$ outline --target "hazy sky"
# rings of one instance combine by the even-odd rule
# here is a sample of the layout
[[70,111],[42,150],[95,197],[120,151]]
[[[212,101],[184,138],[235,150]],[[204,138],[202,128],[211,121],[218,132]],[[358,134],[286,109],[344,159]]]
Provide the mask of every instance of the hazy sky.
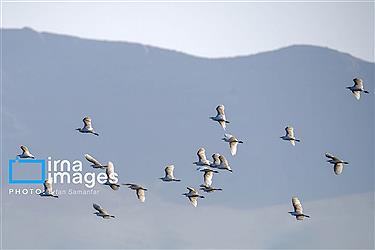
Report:
[[[0,228],[4,249],[92,249],[97,248],[125,249],[165,249],[271,248],[280,249],[374,249],[374,65],[332,50],[310,46],[295,46],[285,49],[244,58],[220,59],[204,59],[128,43],[101,42],[36,32],[29,29],[3,30],[2,106],[1,121],[3,130],[0,175],[2,186]],[[103,185],[95,185],[96,195],[60,195],[59,199],[44,199],[35,195],[8,195],[9,188],[42,188],[42,185],[24,185],[8,184],[8,161],[20,153],[20,145],[28,146],[37,159],[83,160],[83,174],[90,173],[99,174],[102,170],[93,170],[84,158],[86,152],[102,162],[113,161],[121,183],[136,183],[148,188],[146,203],[137,202],[134,192],[123,186],[115,192]],[[203,181],[202,175],[192,163],[197,160],[196,151],[204,146],[208,159],[215,152],[226,156],[233,171],[215,174],[212,185],[224,191],[206,195],[195,209],[182,194],[188,186],[197,188]],[[226,132],[244,141],[239,147],[236,156],[230,156],[228,144],[221,140],[225,131],[208,117],[214,115],[217,104],[224,104],[229,122]],[[292,209],[290,198],[295,195],[300,198],[306,212],[312,219],[298,222],[286,212]],[[345,87],[352,84],[352,79],[358,76],[364,79],[365,86],[370,92],[357,101]],[[349,162],[340,176],[334,175],[332,166],[326,162],[325,152],[330,152]],[[100,133],[99,137],[81,134],[73,129],[82,125],[83,116],[92,116],[94,128]],[[177,183],[162,183],[163,170],[166,164],[175,164],[177,177],[182,180]],[[295,147],[279,138],[287,125],[293,126],[297,137],[302,141]],[[98,203],[116,216],[115,220],[102,220],[93,214],[92,203]],[[55,183],[54,188],[58,190],[86,190],[85,185]]]
[[14,3],[10,1],[3,4],[3,26],[11,28],[28,26],[37,30],[76,35],[81,37],[128,41],[132,41],[181,51],[196,55],[208,57],[218,57],[251,54],[283,47],[294,44],[308,44],[325,46],[349,53],[363,59],[374,61],[374,2],[338,3],[255,3],[113,3]]

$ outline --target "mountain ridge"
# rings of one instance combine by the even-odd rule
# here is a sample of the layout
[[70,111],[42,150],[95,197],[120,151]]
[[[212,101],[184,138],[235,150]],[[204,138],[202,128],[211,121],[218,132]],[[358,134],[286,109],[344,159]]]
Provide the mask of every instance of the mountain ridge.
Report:
[[239,59],[239,60],[270,53],[281,52],[286,50],[301,49],[315,49],[326,50],[331,52],[345,55],[367,63],[375,63],[355,56],[349,53],[325,46],[314,45],[310,44],[296,44],[285,46],[278,48],[270,50],[258,52],[251,54],[238,55],[219,57],[209,57],[201,56],[182,51],[161,47],[154,45],[144,44],[139,42],[119,40],[111,40],[91,38],[87,38],[74,35],[66,34],[62,34],[53,32],[45,31],[38,31],[32,28],[28,27],[21,28],[4,28],[0,29],[6,32],[16,32],[25,31],[34,34],[44,35],[51,36],[55,36],[73,39],[78,39],[83,41],[94,42],[108,43],[119,44],[124,44],[134,46],[139,46],[144,48],[145,50],[150,49],[160,50],[166,52],[170,52],[199,59],[206,60],[226,60]]

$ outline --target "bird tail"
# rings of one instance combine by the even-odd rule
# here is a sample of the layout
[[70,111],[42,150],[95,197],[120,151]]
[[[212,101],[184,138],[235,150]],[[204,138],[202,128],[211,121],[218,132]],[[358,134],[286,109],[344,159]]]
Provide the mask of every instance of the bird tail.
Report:
[[363,92],[368,94],[370,92],[366,90],[363,90],[365,91]]
[[99,136],[99,134],[95,132],[94,134],[93,132],[94,135]]

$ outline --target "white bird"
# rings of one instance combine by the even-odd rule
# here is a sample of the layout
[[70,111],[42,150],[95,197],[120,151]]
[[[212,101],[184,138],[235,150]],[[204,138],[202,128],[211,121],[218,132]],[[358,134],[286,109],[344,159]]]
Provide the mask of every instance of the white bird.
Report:
[[136,191],[137,198],[140,200],[138,201],[145,202],[145,191],[147,191],[147,189],[139,185],[135,184],[122,184],[127,186],[131,189]]
[[103,169],[107,167],[107,166],[102,164],[97,160],[95,158],[88,154],[86,154],[83,156],[87,159],[86,160],[92,163],[91,167],[96,168],[98,168]]
[[28,148],[29,147],[27,147],[23,145],[20,146],[20,147],[22,151],[22,154],[16,155],[20,158],[30,158],[34,159],[35,158],[30,152]]
[[218,173],[219,172],[211,169],[205,168],[207,169],[203,169],[199,171],[204,172],[203,178],[204,180],[204,185],[207,186],[211,186],[212,184],[213,175],[214,173]]
[[160,179],[165,182],[169,182],[174,181],[178,182],[182,180],[180,180],[175,178],[174,175],[174,165],[169,165],[165,167],[165,177],[161,177]]
[[198,202],[198,198],[205,198],[204,196],[200,195],[199,194],[194,188],[188,187],[186,188],[190,191],[187,193],[181,194],[187,197],[190,201],[193,206],[196,207],[197,207]]
[[214,117],[208,117],[211,119],[214,121],[220,122],[219,123],[224,130],[226,129],[226,123],[230,123],[226,118],[224,110],[224,105],[220,105],[216,107],[217,115]]
[[54,191],[52,189],[52,180],[53,179],[49,178],[45,180],[43,186],[44,184],[44,191],[42,193],[38,194],[43,197],[51,197],[58,198],[58,196],[54,194]]
[[[198,166],[210,166],[211,162],[206,158],[205,150],[204,148],[200,148],[197,152],[198,160],[197,162],[194,162],[192,163]],[[200,169],[202,168],[197,168]]]
[[349,162],[343,161],[337,157],[327,152],[325,155],[325,156],[330,159],[326,161],[334,165],[334,173],[337,175],[341,174],[343,170],[344,164],[350,164],[348,163]]
[[303,214],[303,209],[301,203],[297,197],[292,197],[292,204],[294,208],[294,211],[290,212],[287,212],[293,216],[295,216],[297,220],[303,220],[304,218],[305,217],[310,218],[310,216],[308,215]]
[[237,149],[238,142],[239,143],[243,144],[243,141],[238,140],[236,137],[230,134],[224,134],[224,138],[222,138],[222,140],[229,143],[230,151],[232,156],[236,155]]
[[106,185],[110,186],[112,190],[118,190],[120,186],[117,182],[118,181],[116,177],[115,176],[116,174],[114,170],[114,166],[112,162],[109,161],[107,165],[106,171],[107,179],[106,183],[103,184]]
[[354,81],[354,85],[346,88],[350,90],[357,100],[361,99],[360,98],[361,92],[368,93],[370,92],[364,89],[364,88],[362,79],[356,78],[354,78],[353,81]]
[[220,188],[215,188],[211,186],[207,186],[202,184],[203,185],[200,185],[201,188],[199,189],[205,192],[209,193],[217,191],[222,191],[222,189]]
[[285,128],[286,134],[287,135],[279,137],[284,140],[290,141],[290,143],[294,146],[295,146],[295,142],[300,142],[300,140],[295,138],[294,131],[293,127],[289,126],[288,126]]
[[219,156],[220,161],[220,165],[215,168],[223,170],[229,170],[227,171],[233,172],[226,158],[222,155]]
[[215,153],[212,155],[213,161],[210,165],[210,167],[215,168],[217,168],[221,163],[220,158],[220,154],[216,153]]
[[103,218],[104,219],[116,218],[114,217],[116,216],[111,215],[99,205],[94,203],[93,206],[94,209],[98,211],[98,212],[93,213],[96,214],[98,216]]
[[97,136],[99,136],[99,134],[95,132],[92,126],[92,119],[89,117],[85,117],[83,120],[84,125],[83,128],[79,128],[75,129],[82,133],[89,133],[93,134]]

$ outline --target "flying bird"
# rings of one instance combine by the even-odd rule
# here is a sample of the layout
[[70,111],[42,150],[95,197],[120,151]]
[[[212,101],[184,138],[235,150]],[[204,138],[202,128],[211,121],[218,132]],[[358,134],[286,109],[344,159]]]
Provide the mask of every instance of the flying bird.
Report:
[[91,155],[87,154],[84,155],[84,156],[88,162],[89,161],[91,163],[92,163],[91,167],[96,168],[98,168],[103,169],[107,167],[107,166],[102,164],[93,157]]
[[97,136],[99,136],[99,134],[95,132],[92,126],[92,119],[89,117],[85,117],[83,120],[84,125],[83,128],[79,128],[75,129],[82,133],[89,133],[93,134]]
[[29,147],[27,147],[23,145],[20,146],[20,147],[22,151],[22,154],[16,155],[20,158],[30,158],[34,159],[35,158],[30,152],[28,148]]
[[186,188],[190,191],[187,193],[181,194],[187,197],[190,201],[193,206],[196,207],[197,207],[198,202],[198,198],[205,198],[204,196],[200,195],[199,194],[194,188],[188,187]]
[[220,158],[220,154],[216,153],[215,153],[212,155],[213,161],[210,165],[211,168],[217,168],[221,163]]
[[93,214],[96,214],[98,216],[104,218],[102,219],[106,219],[115,218],[115,216],[111,215],[99,205],[94,203],[93,206],[94,209],[98,211]]
[[362,79],[356,78],[354,78],[353,81],[354,81],[354,85],[353,86],[345,87],[350,90],[357,100],[359,100],[361,95],[361,92],[367,93],[368,95],[369,91],[365,90],[364,88]]
[[279,137],[284,140],[290,141],[290,143],[294,146],[295,146],[295,142],[300,142],[300,140],[295,138],[294,132],[294,128],[289,126],[288,125],[285,129],[286,133],[286,135]]
[[[194,164],[201,167],[204,166],[202,167],[206,166],[210,166],[211,162],[206,158],[205,150],[204,148],[200,148],[197,152],[198,160],[197,162],[193,162],[193,164]],[[200,168],[198,167],[198,169],[202,169]]]
[[222,191],[222,189],[220,188],[215,188],[211,186],[207,186],[202,184],[201,186],[200,184],[200,190],[204,191],[205,192],[209,193],[217,191]]
[[232,156],[236,155],[237,150],[237,146],[240,142],[242,145],[243,141],[238,140],[236,137],[230,134],[224,134],[224,138],[222,138],[222,140],[229,143],[230,151]]
[[53,179],[49,178],[45,180],[43,186],[44,184],[44,191],[42,193],[38,194],[43,197],[51,197],[58,198],[58,195],[55,195],[53,190],[52,189],[52,180]]
[[220,165],[215,168],[223,170],[229,170],[227,171],[233,172],[226,158],[222,155],[219,156],[220,161]]
[[135,184],[122,184],[127,186],[131,189],[136,191],[137,198],[140,200],[138,201],[145,202],[145,191],[147,191],[147,189],[139,185]]
[[116,177],[115,179],[115,174],[114,167],[113,163],[109,161],[107,165],[106,171],[107,179],[106,183],[103,184],[106,185],[110,186],[112,190],[118,190],[120,186],[117,182],[118,181]]
[[204,172],[203,178],[204,180],[204,185],[209,187],[210,186],[212,185],[213,174],[216,173],[217,173],[219,172],[211,169],[205,168],[207,169],[203,169],[199,171]]
[[218,122],[225,131],[226,127],[226,123],[230,123],[226,118],[224,110],[224,105],[220,105],[216,107],[217,115],[214,117],[208,117],[211,119]]
[[303,209],[301,203],[297,197],[293,197],[292,200],[292,204],[294,208],[294,211],[290,212],[287,212],[293,216],[295,216],[297,220],[303,220],[304,218],[305,217],[310,218],[310,216],[308,215],[303,214]]
[[175,178],[174,175],[174,165],[169,165],[165,167],[165,177],[161,177],[160,179],[165,182],[169,182],[174,181],[178,182],[182,180],[180,180]]
[[349,164],[348,162],[344,161],[343,161],[337,157],[327,152],[325,155],[325,156],[330,159],[326,161],[334,165],[334,172],[336,175],[340,175],[341,174],[343,170],[344,164]]

